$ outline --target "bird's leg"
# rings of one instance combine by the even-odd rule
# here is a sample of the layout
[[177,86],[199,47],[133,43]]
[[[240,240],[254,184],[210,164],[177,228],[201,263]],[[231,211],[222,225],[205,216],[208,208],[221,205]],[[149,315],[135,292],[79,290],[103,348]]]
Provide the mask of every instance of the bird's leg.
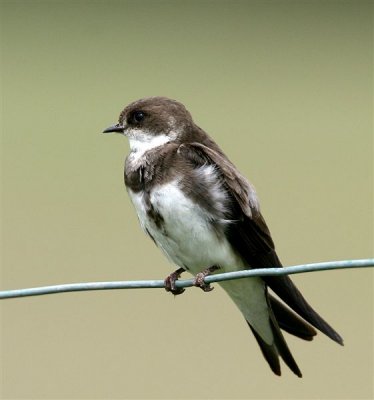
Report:
[[172,294],[177,295],[181,294],[186,290],[183,288],[177,288],[175,284],[175,283],[181,275],[186,270],[183,268],[179,268],[168,276],[164,281],[165,285],[165,289],[167,292],[171,292]]
[[211,287],[209,283],[208,284],[204,282],[204,278],[220,268],[221,267],[216,266],[212,266],[205,269],[201,272],[196,275],[193,282],[194,286],[201,288],[204,292],[208,292],[213,290],[215,288]]

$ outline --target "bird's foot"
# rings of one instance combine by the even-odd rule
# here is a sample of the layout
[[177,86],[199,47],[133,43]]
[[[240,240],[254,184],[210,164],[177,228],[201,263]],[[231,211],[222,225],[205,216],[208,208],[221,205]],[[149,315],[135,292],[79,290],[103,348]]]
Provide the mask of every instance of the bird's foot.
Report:
[[205,283],[204,278],[209,275],[215,271],[219,269],[219,267],[217,266],[212,266],[208,268],[207,268],[201,272],[196,275],[193,282],[194,286],[201,288],[204,292],[208,292],[212,291],[215,287],[211,287],[209,283]]
[[185,270],[184,268],[179,268],[168,276],[164,281],[165,285],[165,291],[170,292],[175,295],[179,295],[183,293],[185,290],[184,288],[177,288],[175,283],[181,275]]

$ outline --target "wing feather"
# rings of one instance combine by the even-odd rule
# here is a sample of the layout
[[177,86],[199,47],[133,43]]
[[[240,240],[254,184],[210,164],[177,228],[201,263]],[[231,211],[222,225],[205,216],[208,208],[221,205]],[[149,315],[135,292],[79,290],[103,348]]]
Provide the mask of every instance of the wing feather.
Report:
[[[177,152],[198,168],[203,165],[214,165],[216,170],[220,173],[220,177],[231,199],[231,211],[230,219],[234,222],[227,225],[225,233],[231,245],[246,262],[249,268],[266,268],[283,267],[276,253],[274,243],[265,221],[261,214],[255,190],[248,180],[239,173],[235,167],[224,155],[219,149],[215,150],[201,143],[194,142],[180,145]],[[338,343],[343,344],[342,338],[307,302],[288,276],[276,277],[263,277],[265,282],[286,304],[305,320]],[[285,328],[286,323],[280,325]],[[279,315],[279,306],[277,310]]]

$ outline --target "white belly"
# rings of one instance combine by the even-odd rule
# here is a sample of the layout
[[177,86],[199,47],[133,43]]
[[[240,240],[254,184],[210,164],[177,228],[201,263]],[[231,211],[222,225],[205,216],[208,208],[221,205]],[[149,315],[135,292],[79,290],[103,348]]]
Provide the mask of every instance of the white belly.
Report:
[[[142,194],[127,190],[136,209],[142,228],[149,232],[158,245],[175,265],[188,269],[190,273],[196,274],[208,267],[215,265],[221,267],[216,273],[246,269],[246,267],[241,260],[234,252],[224,236],[219,237],[209,221],[209,213],[192,202],[178,187],[177,181],[154,188],[150,196],[150,200],[155,210],[163,216],[164,231],[157,228],[152,219],[147,215],[146,208]],[[261,333],[262,338],[268,343],[272,343],[273,337],[269,323],[268,307],[264,293],[264,284],[261,278],[249,278],[239,280],[222,282],[221,285],[239,308],[245,317],[257,331]]]
[[230,271],[244,268],[241,261],[233,251],[223,235],[219,236],[212,226],[210,221],[211,215],[186,196],[179,188],[177,182],[172,182],[152,189],[150,200],[155,210],[162,215],[164,229],[160,230],[148,216],[142,193],[134,193],[129,189],[129,194],[136,209],[142,227],[150,233],[158,245],[165,253],[172,262],[178,266],[187,268],[190,272],[195,274],[212,265],[219,265],[222,270]]

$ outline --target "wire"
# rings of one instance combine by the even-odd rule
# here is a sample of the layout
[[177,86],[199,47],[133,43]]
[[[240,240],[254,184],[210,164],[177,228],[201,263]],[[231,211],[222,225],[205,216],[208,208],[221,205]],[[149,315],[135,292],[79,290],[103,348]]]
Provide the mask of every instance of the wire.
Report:
[[[165,288],[164,280],[141,280],[139,281],[121,281],[99,282],[75,283],[11,290],[0,291],[0,299],[4,299],[51,294],[70,292],[100,290],[127,289],[154,288]],[[300,265],[281,268],[271,268],[253,269],[224,273],[211,275],[204,278],[205,283],[211,283],[257,276],[276,276],[310,272],[333,270],[337,269],[358,268],[374,267],[374,258],[370,259],[349,260],[341,261],[335,261]],[[193,286],[193,278],[186,280],[179,280],[175,283],[177,288],[184,288]]]

